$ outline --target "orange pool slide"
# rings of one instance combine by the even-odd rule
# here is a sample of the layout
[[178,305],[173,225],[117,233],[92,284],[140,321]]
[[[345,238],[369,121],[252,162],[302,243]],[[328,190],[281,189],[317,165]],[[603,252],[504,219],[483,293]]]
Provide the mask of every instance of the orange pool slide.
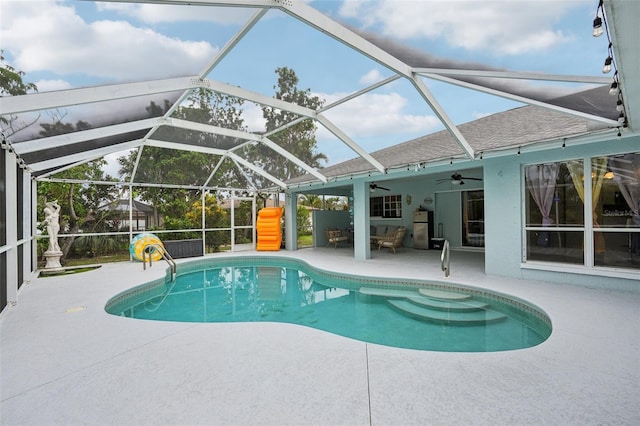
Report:
[[265,207],[258,212],[257,225],[256,223],[257,237],[257,244],[256,249],[259,251],[280,251],[282,241],[281,220],[283,212],[283,207]]

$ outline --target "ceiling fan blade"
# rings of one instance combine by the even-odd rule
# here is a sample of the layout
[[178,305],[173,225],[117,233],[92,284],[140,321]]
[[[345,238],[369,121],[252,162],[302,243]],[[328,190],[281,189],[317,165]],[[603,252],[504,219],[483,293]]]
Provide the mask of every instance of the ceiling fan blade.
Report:
[[372,191],[378,189],[387,190],[385,191],[390,191],[390,189],[383,187],[380,186],[374,183],[371,183],[369,186]]
[[482,181],[482,179],[481,178],[467,177],[461,177],[461,179],[471,180]]

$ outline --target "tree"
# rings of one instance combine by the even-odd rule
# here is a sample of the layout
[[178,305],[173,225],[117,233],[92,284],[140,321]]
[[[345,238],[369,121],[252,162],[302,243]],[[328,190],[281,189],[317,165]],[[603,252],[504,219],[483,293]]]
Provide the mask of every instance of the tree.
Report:
[[[82,230],[93,232],[104,223],[107,212],[100,211],[99,207],[117,199],[118,191],[115,186],[95,185],[82,185],[74,183],[40,182],[38,186],[38,205],[43,205],[48,200],[58,200],[62,208],[60,226],[66,233],[75,234]],[[103,168],[107,163],[103,158],[82,164],[56,174],[57,178],[74,180],[95,181],[110,181],[115,179],[104,173]],[[40,137],[49,137],[84,130],[90,129],[91,125],[83,120],[75,123],[64,122],[66,114],[56,110],[51,116],[51,123],[40,123],[41,129],[39,133]],[[67,258],[76,237],[67,237],[61,247],[63,257]]]
[[313,194],[300,194],[299,197],[300,204],[317,209],[321,209],[322,207],[322,200],[319,195]]
[[[23,81],[24,72],[18,70],[6,63],[3,54],[4,51],[0,50],[0,63],[3,63],[0,67],[0,96],[13,96],[24,95],[33,92],[37,92],[37,86],[33,83],[28,83]],[[20,122],[16,115],[4,115],[0,117],[0,128],[7,138],[14,134],[35,123],[39,119],[37,118],[30,123]]]
[[[204,215],[206,228],[228,228],[230,225],[229,211],[221,208],[215,195],[206,194],[205,199]],[[201,228],[202,216],[202,200],[200,197],[192,204],[187,212],[181,217],[173,217],[165,219],[165,225],[167,229],[197,229]],[[207,245],[215,250],[221,245],[230,243],[229,236],[221,231],[207,231],[205,240]],[[202,233],[198,232],[192,232],[181,235],[180,238],[200,238]]]
[[[74,183],[45,182],[38,183],[38,205],[44,205],[47,201],[58,200],[61,206],[61,215],[60,224],[65,233],[75,234],[82,230],[93,232],[104,222],[99,207],[116,199],[118,192],[116,186],[94,185],[82,185]],[[77,180],[98,181],[111,180],[110,176],[105,176],[102,168],[107,162],[101,159],[89,162],[72,168],[60,173],[55,177]],[[76,237],[67,237],[61,245],[61,250],[65,259],[68,255]],[[39,218],[43,212],[38,212]]]
[[[136,172],[135,181],[161,184],[166,183],[200,186],[204,184],[218,162],[216,156],[192,151],[179,151],[153,147],[144,147]],[[241,111],[242,100],[205,89],[199,89],[188,98],[188,105],[177,109],[171,117],[237,130],[244,130],[244,126]],[[198,195],[193,191],[172,188],[171,190],[155,187],[139,188],[138,195],[153,206],[157,220],[160,214],[177,218],[183,216],[197,199]],[[167,126],[163,126],[153,135],[154,139],[172,142],[178,142],[223,149],[233,146],[236,142],[234,138]],[[131,178],[138,155],[136,151],[119,159],[121,176],[126,179]],[[166,101],[163,107],[152,102],[146,109],[150,116],[162,115],[167,112],[170,106]],[[232,186],[232,175],[228,166],[217,169],[217,176],[222,176],[221,186]]]
[[[313,120],[307,119],[284,129],[270,136],[273,141],[293,155],[312,167],[320,167],[322,162],[327,160],[326,155],[318,152],[315,132],[317,128]],[[294,71],[286,67],[280,67],[275,71],[278,76],[275,98],[315,110],[319,109],[325,103],[320,98],[311,95],[310,89],[302,90],[297,87],[299,80]],[[304,170],[289,160],[273,161],[273,151],[267,147],[260,145],[246,148],[247,155],[253,162],[259,165],[267,172],[281,180],[287,180],[302,174]],[[299,118],[296,114],[265,105],[262,109],[263,116],[266,120],[266,131],[272,131]]]

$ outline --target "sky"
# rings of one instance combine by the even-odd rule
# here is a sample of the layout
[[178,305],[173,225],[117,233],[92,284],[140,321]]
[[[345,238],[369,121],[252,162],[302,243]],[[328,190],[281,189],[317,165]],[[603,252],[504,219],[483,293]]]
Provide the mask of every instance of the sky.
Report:
[[[41,92],[110,83],[129,82],[198,74],[254,13],[255,9],[52,0],[0,0],[0,44],[6,63],[23,72],[25,81],[34,82]],[[598,0],[317,0],[305,2],[336,20],[357,30],[372,33],[432,56],[481,64],[508,70],[599,76],[606,51],[606,37],[593,38],[590,31]],[[309,90],[329,103],[391,75],[390,71],[379,64],[352,51],[334,40],[279,11],[269,11],[209,75],[210,79],[232,84],[272,96],[276,82],[275,68],[286,66],[294,70],[299,78],[299,88]],[[326,116],[369,152],[443,129],[441,123],[408,82],[401,79],[326,112]],[[425,79],[427,86],[454,122],[459,124],[520,105],[514,102]],[[319,151],[327,153],[331,164],[353,157],[353,153],[322,127],[317,134]],[[258,131],[264,127],[261,111],[249,104],[243,117],[249,130]],[[79,118],[82,108],[63,112],[69,118]],[[93,113],[109,114],[105,105],[95,105]]]

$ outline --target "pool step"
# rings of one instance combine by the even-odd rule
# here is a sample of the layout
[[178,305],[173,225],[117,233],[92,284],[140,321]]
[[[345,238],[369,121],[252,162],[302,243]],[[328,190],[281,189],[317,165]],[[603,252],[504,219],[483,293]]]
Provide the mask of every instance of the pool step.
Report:
[[434,289],[420,288],[418,291],[421,295],[436,299],[451,300],[468,300],[472,298],[472,296],[467,294],[458,293],[439,290]]
[[466,312],[455,312],[429,309],[424,307],[418,306],[410,301],[404,300],[388,300],[388,303],[401,312],[417,319],[424,320],[441,324],[470,325],[478,325],[492,323],[504,320],[506,316],[496,311],[486,310]]
[[465,312],[482,310],[488,307],[489,305],[483,302],[474,300],[456,301],[435,299],[419,296],[417,297],[407,297],[407,299],[416,305],[435,310]]
[[416,297],[420,297],[417,291],[413,290],[394,289],[380,288],[362,287],[358,290],[360,294],[372,296],[378,296],[392,298],[401,298]]
[[462,301],[469,300],[473,297],[471,295],[440,290],[432,289],[420,288],[416,290],[397,289],[366,287],[361,287],[358,292],[364,295],[379,296],[393,298],[403,298],[424,296],[433,299],[453,301]]

